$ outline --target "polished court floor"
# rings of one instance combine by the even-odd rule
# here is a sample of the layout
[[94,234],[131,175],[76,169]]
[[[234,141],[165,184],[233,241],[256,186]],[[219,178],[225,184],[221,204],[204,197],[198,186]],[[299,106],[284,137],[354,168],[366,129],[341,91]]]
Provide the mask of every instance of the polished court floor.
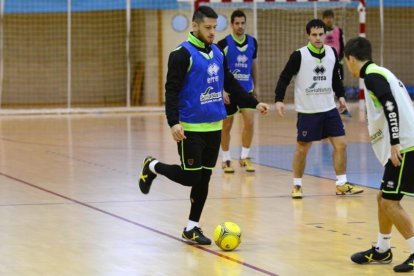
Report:
[[[234,252],[224,252],[215,246],[191,246],[180,241],[180,234],[187,221],[189,206],[189,188],[180,186],[161,176],[156,179],[149,195],[141,195],[137,185],[137,175],[144,157],[149,153],[165,162],[178,163],[178,156],[163,114],[158,112],[120,114],[9,116],[0,116],[0,275],[297,275],[392,275],[392,266],[405,260],[410,251],[404,241],[395,230],[393,240],[394,260],[392,264],[359,266],[352,263],[349,258],[352,253],[369,248],[377,238],[376,206],[375,199],[382,171],[370,148],[364,120],[356,112],[352,118],[344,117],[348,143],[348,176],[350,180],[365,187],[365,193],[350,197],[339,197],[335,195],[330,146],[324,142],[313,145],[304,179],[304,199],[291,200],[291,163],[295,141],[295,113],[289,109],[285,119],[276,118],[274,111],[264,117],[257,116],[254,144],[252,155],[257,171],[253,173],[244,172],[237,165],[235,175],[224,175],[218,163],[211,180],[209,196],[200,223],[206,235],[212,237],[215,226],[224,221],[235,221],[243,230],[242,243]],[[232,143],[235,159],[240,145],[241,123],[236,119]],[[414,200],[405,197],[403,204],[411,214],[414,210]]]

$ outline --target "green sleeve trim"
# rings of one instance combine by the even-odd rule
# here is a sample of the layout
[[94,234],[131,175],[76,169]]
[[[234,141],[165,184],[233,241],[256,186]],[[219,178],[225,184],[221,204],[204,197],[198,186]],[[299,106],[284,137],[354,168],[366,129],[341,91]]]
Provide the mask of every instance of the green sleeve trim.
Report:
[[187,69],[187,71],[188,73],[191,69],[193,62],[193,60],[191,56],[190,55],[189,65]]
[[401,150],[401,153],[405,153],[409,152],[414,151],[414,146],[403,150]]
[[377,107],[377,109],[382,107],[382,105],[380,101],[378,99],[374,94],[373,92],[368,90],[368,95],[371,99],[372,100],[375,107],[376,109]]
[[222,129],[222,119],[221,121],[208,123],[192,123],[180,122],[180,123],[185,131],[204,132],[217,131]]
[[173,51],[173,52],[178,50],[182,48],[181,44],[180,46],[177,46]]

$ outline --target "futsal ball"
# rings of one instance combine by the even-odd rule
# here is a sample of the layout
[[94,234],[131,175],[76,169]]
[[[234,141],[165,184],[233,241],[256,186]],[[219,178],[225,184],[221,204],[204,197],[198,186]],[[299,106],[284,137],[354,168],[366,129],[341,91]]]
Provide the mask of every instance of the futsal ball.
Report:
[[224,222],[216,227],[214,233],[214,240],[217,246],[223,250],[228,251],[229,251],[233,250],[237,248],[241,242],[241,230],[239,226],[235,223],[233,222]]

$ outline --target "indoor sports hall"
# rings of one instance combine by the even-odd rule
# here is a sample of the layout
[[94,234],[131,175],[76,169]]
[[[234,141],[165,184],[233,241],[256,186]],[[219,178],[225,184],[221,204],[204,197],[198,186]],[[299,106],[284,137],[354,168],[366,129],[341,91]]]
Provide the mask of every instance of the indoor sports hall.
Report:
[[[371,147],[360,83],[346,71],[343,79],[350,115],[341,117],[346,128],[348,180],[365,190],[361,194],[339,197],[335,193],[335,175],[332,165],[332,146],[326,141],[314,143],[309,154],[303,182],[303,199],[292,199],[292,163],[296,142],[296,112],[293,105],[293,83],[288,87],[285,118],[277,117],[274,105],[274,92],[277,80],[291,52],[306,44],[305,23],[313,18],[320,18],[323,10],[334,9],[336,22],[344,31],[346,39],[362,35],[372,40],[375,63],[382,64],[399,76],[413,98],[414,94],[413,44],[414,0],[321,1],[239,1],[63,0],[0,0],[0,217],[0,275],[305,275],[393,275],[393,266],[404,261],[411,251],[402,236],[393,228],[392,246],[394,257],[391,264],[361,266],[351,262],[350,255],[376,244],[378,229],[376,199],[383,171]],[[181,240],[181,232],[188,219],[190,188],[179,185],[162,176],[156,178],[148,195],[141,194],[138,184],[143,159],[149,154],[167,163],[180,163],[176,143],[172,138],[164,110],[164,86],[169,53],[191,32],[191,16],[198,5],[210,5],[219,15],[215,42],[229,33],[229,15],[238,7],[246,12],[248,31],[258,39],[261,99],[272,107],[267,115],[254,114],[255,130],[251,156],[256,172],[246,172],[235,163],[235,173],[227,174],[222,171],[220,155],[211,178],[208,196],[200,222],[205,235],[212,238],[215,227],[226,221],[236,222],[242,230],[242,242],[236,250],[227,252],[214,245],[189,245]],[[240,150],[242,122],[237,116],[232,132],[232,154],[235,159]],[[409,214],[414,214],[414,199],[405,196],[402,204]]]

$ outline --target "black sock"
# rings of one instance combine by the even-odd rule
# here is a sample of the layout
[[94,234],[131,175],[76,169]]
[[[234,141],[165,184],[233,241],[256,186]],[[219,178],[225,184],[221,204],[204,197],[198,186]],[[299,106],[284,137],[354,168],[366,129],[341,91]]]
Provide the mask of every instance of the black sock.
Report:
[[190,196],[191,202],[191,207],[190,211],[189,220],[195,221],[199,221],[201,216],[202,211],[208,195],[209,183],[212,172],[211,170],[206,169],[202,169],[201,172],[201,179],[198,183],[194,183],[192,187]]

